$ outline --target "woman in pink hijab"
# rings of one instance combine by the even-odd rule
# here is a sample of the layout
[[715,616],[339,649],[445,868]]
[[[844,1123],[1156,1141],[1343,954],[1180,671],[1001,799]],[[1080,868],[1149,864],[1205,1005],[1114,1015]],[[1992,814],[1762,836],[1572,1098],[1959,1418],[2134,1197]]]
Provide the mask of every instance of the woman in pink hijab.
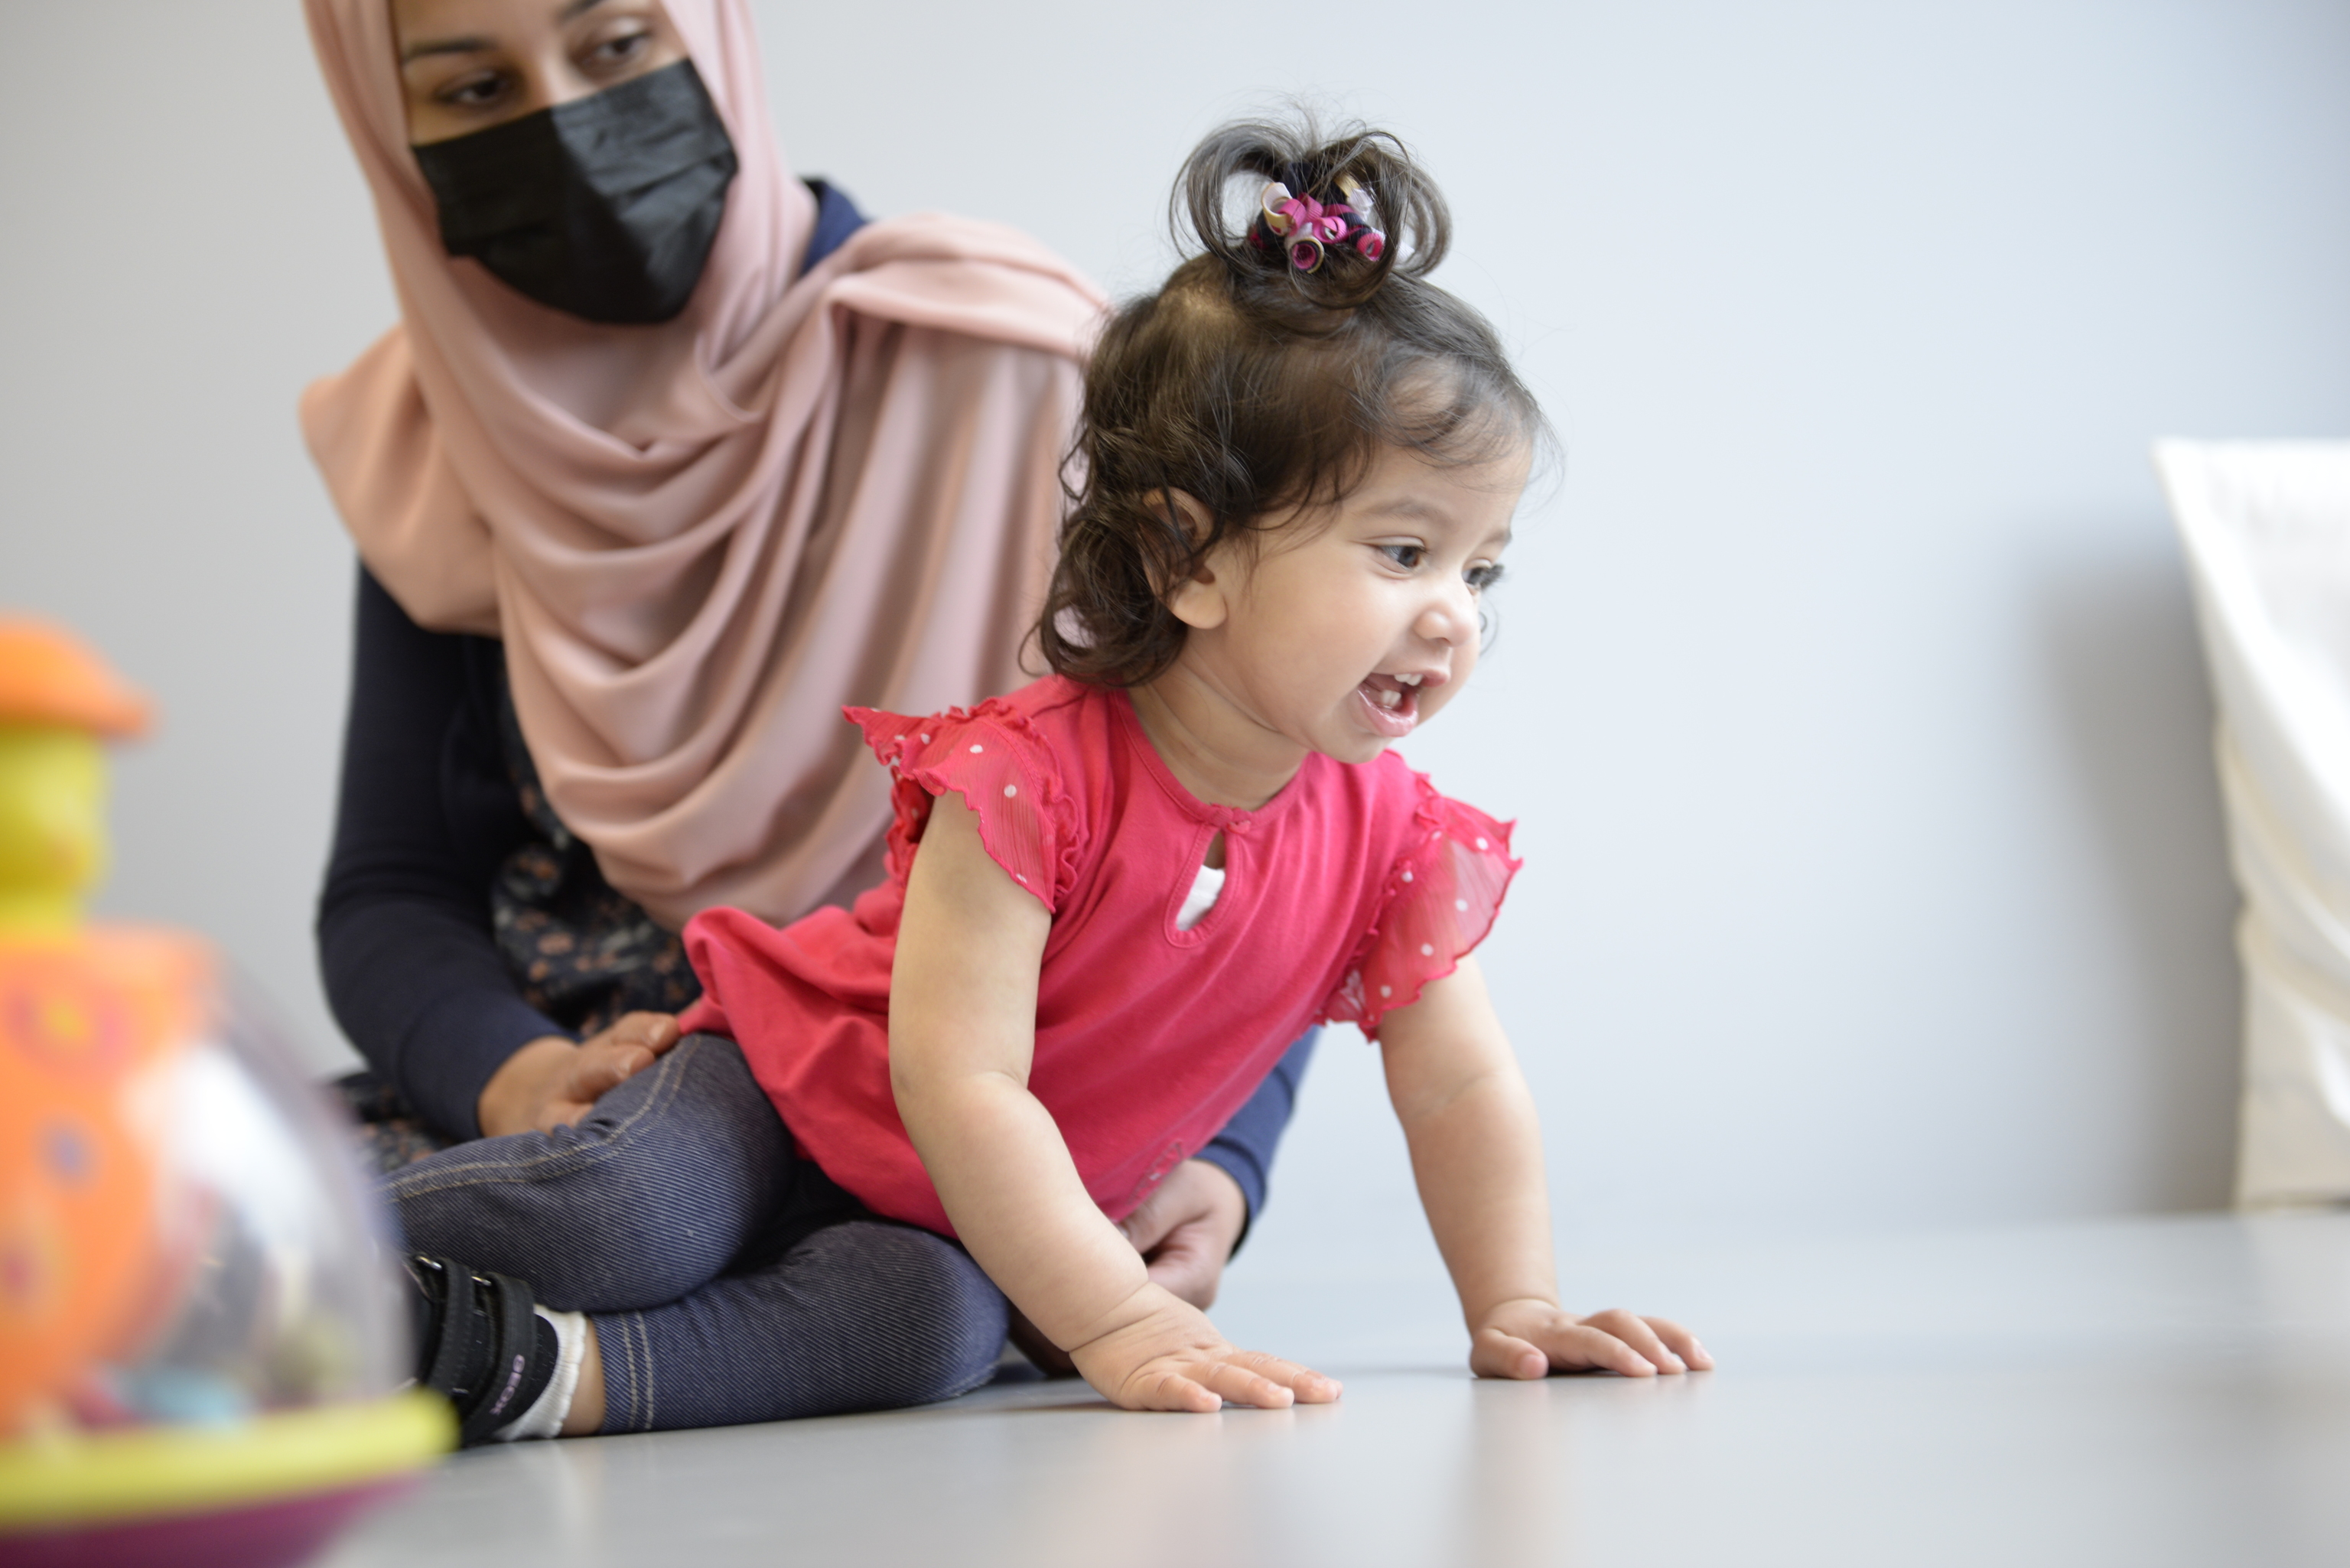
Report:
[[[780,924],[877,880],[888,779],[860,757],[844,704],[922,713],[1010,689],[1049,564],[1082,351],[1105,301],[1068,264],[1014,230],[932,213],[867,223],[839,192],[791,176],[769,125],[744,0],[305,0],[320,64],[375,202],[403,319],[347,369],[307,390],[302,427],[362,560],[354,681],[338,830],[317,923],[329,1002],[372,1068],[359,1088],[393,1165],[452,1141],[513,1133],[602,1138],[601,1096],[671,1057],[674,1012],[697,992],[674,932],[700,909],[731,904]],[[1219,1141],[1167,1182],[1128,1231],[1171,1289],[1206,1299],[1263,1187],[1310,1036]],[[968,1263],[891,1237],[894,1299],[939,1297],[973,1345],[994,1319],[956,1293],[993,1291]],[[872,1307],[819,1303],[829,1334]],[[958,1366],[915,1391],[934,1397],[971,1369]]]

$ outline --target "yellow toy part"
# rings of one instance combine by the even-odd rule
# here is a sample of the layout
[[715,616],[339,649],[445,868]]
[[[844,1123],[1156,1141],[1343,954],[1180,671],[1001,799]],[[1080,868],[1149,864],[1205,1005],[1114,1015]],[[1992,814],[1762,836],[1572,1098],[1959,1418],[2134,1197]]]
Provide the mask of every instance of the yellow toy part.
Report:
[[72,634],[41,621],[0,616],[0,929],[64,931],[79,920],[83,898],[106,867],[104,808],[106,772],[99,738],[138,735],[149,723],[149,704]]
[[103,874],[107,855],[103,816],[106,769],[100,744],[90,735],[61,728],[0,722],[0,929],[65,931],[79,921],[85,892]]

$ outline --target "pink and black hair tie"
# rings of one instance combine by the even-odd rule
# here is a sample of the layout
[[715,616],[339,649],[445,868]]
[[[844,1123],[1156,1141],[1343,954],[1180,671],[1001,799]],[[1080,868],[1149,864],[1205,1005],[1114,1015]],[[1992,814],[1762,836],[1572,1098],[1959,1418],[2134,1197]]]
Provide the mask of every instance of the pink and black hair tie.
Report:
[[[1385,252],[1386,235],[1365,221],[1372,203],[1371,192],[1348,176],[1341,175],[1336,182],[1343,199],[1326,203],[1308,194],[1293,193],[1288,182],[1270,182],[1261,192],[1259,212],[1248,235],[1251,244],[1261,250],[1284,254],[1295,271],[1310,274],[1320,269],[1330,249],[1349,249],[1367,262],[1377,263]],[[1303,171],[1288,171],[1300,187],[1311,187]]]

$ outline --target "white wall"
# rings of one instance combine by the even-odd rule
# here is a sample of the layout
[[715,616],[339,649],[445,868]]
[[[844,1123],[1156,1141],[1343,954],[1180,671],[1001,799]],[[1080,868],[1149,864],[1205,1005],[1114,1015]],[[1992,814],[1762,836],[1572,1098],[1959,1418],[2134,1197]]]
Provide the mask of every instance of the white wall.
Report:
[[[1122,289],[1152,278],[1165,183],[1199,130],[1280,90],[1310,89],[1400,130],[1443,177],[1461,220],[1449,283],[1497,317],[1568,441],[1563,480],[1521,532],[1498,649],[1475,687],[1409,753],[1455,794],[1521,820],[1527,867],[1488,961],[1544,1105],[1569,1232],[1991,1220],[2218,1204],[2231,1160],[2235,979],[2204,692],[2180,571],[2144,452],[2154,435],[2342,434],[2350,396],[2350,13],[2326,0],[1548,4],[1153,6],[921,4],[762,6],[773,91],[789,152],[883,213],[941,205],[1028,226]],[[0,62],[0,600],[75,621],[163,700],[166,728],[120,767],[120,867],[104,907],[202,925],[224,939],[330,1058],[306,933],[328,828],[348,636],[350,556],[298,445],[292,400],[390,319],[370,217],[288,4],[0,3],[14,46]],[[1392,1247],[1408,1185],[1377,1114],[1369,1054],[1333,1040],[1252,1257],[1311,1255],[1335,1240]]]

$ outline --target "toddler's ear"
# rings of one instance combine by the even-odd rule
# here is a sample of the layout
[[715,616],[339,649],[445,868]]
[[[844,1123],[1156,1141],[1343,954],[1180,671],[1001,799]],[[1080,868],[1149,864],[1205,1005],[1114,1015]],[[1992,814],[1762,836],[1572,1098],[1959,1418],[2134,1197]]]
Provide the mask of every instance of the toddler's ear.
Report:
[[[1230,613],[1222,582],[1212,564],[1203,561],[1189,577],[1162,590],[1167,606],[1177,618],[1193,629],[1207,629],[1222,624]],[[1151,507],[1173,512],[1195,543],[1208,536],[1213,528],[1208,510],[1193,497],[1180,491],[1154,492],[1145,500]]]

